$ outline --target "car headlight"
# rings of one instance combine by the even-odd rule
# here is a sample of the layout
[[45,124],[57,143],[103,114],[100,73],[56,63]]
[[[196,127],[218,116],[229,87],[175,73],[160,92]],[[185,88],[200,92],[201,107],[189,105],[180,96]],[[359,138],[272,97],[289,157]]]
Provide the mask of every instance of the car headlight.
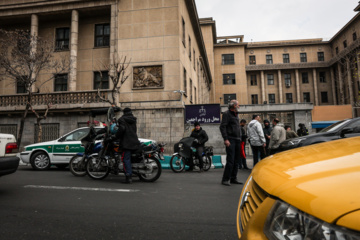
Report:
[[268,216],[264,228],[264,232],[268,239],[273,240],[306,240],[310,239],[323,240],[360,240],[360,234],[325,222],[302,212],[294,207],[281,201],[277,201]]
[[302,143],[302,141],[306,139],[304,138],[294,138],[296,139],[289,140],[285,142],[284,142],[281,144],[283,148],[284,147],[290,147],[299,145],[301,141]]

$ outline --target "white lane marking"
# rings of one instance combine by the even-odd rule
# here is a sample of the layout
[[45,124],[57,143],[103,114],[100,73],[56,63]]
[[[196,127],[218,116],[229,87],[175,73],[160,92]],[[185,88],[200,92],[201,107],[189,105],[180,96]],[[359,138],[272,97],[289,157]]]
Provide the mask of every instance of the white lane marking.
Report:
[[46,189],[65,190],[77,190],[92,191],[96,191],[115,192],[137,192],[140,190],[132,189],[120,189],[102,188],[95,188],[79,187],[75,187],[57,186],[51,186],[33,185],[27,185],[23,187],[26,188],[37,188]]

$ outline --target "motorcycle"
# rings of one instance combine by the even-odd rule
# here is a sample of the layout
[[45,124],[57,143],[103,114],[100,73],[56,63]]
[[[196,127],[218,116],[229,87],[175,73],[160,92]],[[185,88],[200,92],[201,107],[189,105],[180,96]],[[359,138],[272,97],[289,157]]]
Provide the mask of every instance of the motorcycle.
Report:
[[[120,173],[125,173],[122,159],[123,157],[123,152],[118,142],[114,142],[109,131],[107,131],[104,138],[102,151],[97,155],[92,155],[88,160],[86,164],[86,173],[93,179],[99,180],[107,177],[110,173],[117,175]],[[138,176],[142,182],[154,182],[160,177],[162,170],[160,160],[164,160],[163,153],[165,144],[158,144],[154,142],[146,146],[143,142],[138,149],[132,153],[131,158],[132,169],[133,175]],[[113,119],[113,112],[109,109],[108,115],[108,119]]]
[[[177,173],[182,172],[185,168],[185,167],[190,165],[191,160],[194,166],[199,166],[200,162],[196,153],[196,148],[192,147],[195,139],[191,137],[187,137],[182,139],[179,142],[174,145],[174,153],[171,158],[170,162],[170,166],[173,172]],[[203,165],[203,169],[204,171],[208,171],[211,167],[212,162],[211,157],[213,154],[213,148],[214,147],[210,146],[204,148],[204,152],[202,154]]]
[[104,133],[103,129],[97,132],[96,131],[92,125],[89,132],[85,137],[81,139],[81,144],[84,148],[84,152],[82,153],[78,153],[74,156],[71,159],[69,163],[69,168],[71,173],[76,176],[85,176],[86,174],[86,164],[89,158],[93,156],[93,154],[98,154],[102,148],[102,143],[100,142],[95,142],[103,137],[102,133]]

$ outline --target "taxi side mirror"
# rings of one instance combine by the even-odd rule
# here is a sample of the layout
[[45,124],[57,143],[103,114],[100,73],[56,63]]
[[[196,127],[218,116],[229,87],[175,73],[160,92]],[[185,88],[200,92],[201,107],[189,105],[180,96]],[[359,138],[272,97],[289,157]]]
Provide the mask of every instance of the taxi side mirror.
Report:
[[345,134],[352,133],[354,132],[354,129],[350,127],[345,127],[347,128],[342,129],[340,135],[343,139],[345,136]]

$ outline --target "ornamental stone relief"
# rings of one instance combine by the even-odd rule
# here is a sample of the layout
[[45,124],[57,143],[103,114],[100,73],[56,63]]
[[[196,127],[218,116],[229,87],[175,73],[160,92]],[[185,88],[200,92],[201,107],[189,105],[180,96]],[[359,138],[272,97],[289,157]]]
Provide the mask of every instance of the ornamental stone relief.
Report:
[[133,70],[133,88],[154,88],[163,87],[162,65],[158,65],[156,66],[148,66],[134,67]]

